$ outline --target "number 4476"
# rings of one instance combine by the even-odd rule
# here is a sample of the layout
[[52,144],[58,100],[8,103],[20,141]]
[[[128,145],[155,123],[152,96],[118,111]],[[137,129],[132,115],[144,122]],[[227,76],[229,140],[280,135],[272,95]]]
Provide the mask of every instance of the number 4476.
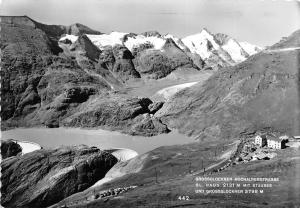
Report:
[[179,195],[178,200],[190,200],[190,197],[188,196],[180,196]]

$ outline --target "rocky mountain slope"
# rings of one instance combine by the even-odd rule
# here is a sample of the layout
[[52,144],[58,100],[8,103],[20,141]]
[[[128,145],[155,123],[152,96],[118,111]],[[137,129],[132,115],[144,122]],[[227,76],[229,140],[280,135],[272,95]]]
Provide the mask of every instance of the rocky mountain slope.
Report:
[[17,154],[22,154],[22,149],[20,145],[11,140],[1,140],[1,159],[5,159],[9,157],[19,155]]
[[300,34],[300,30],[298,30],[296,31],[289,36],[287,37],[282,38],[280,42],[277,43],[270,47],[270,49],[274,49],[291,48],[299,48],[300,46],[300,37],[299,39]]
[[1,178],[2,185],[1,190],[1,204],[7,208],[14,207],[20,207],[25,208],[40,207],[40,208],[49,206],[72,194],[82,191],[90,186],[103,177],[106,173],[118,160],[109,153],[102,151],[97,148],[90,148],[86,146],[75,146],[73,147],[63,147],[51,150],[44,149],[28,153],[22,156],[10,157],[1,162],[2,173]]
[[[192,38],[179,39],[169,34],[164,36],[154,31],[140,34],[112,32],[111,34],[104,34],[77,23],[71,26],[53,25],[46,25],[38,22],[26,16],[1,16],[1,63],[2,73],[1,104],[3,108],[0,116],[3,120],[2,129],[20,126],[29,126],[44,125],[48,127],[56,127],[64,125],[71,126],[101,127],[113,130],[121,130],[126,133],[152,135],[170,131],[159,119],[154,118],[147,106],[151,104],[151,100],[147,101],[148,105],[140,104],[141,98],[136,98],[127,95],[124,87],[128,81],[133,81],[137,79],[157,79],[165,77],[173,71],[180,68],[198,70],[205,68],[214,68],[236,63],[219,57],[224,54],[230,57],[228,52],[214,41],[218,36],[212,35],[205,30],[200,33],[200,39],[194,39],[197,49],[193,49],[186,43]],[[116,116],[111,114],[116,110],[121,111]],[[100,116],[105,114],[108,120],[104,121]],[[214,44],[215,48],[208,47],[210,41]],[[234,47],[242,48],[236,41]],[[143,110],[136,110],[135,106],[139,106]],[[208,45],[200,46],[205,40]],[[243,56],[248,56],[247,52],[243,51]],[[146,131],[141,131],[145,127],[150,129]],[[114,104],[113,111],[110,102]]]
[[[147,106],[140,106],[140,99],[132,98],[134,102],[130,101],[131,97],[117,101],[122,94],[112,92],[117,88],[121,88],[126,80],[141,77],[135,69],[131,52],[121,44],[109,49],[101,51],[82,33],[101,34],[84,26],[76,24],[68,29],[68,27],[53,25],[43,25],[25,16],[23,17],[2,17],[1,22],[1,66],[2,70],[1,89],[1,117],[4,121],[1,125],[2,129],[19,126],[29,126],[44,125],[48,127],[57,127],[61,125],[66,125],[82,123],[91,123],[86,126],[101,127],[108,127],[113,130],[124,128],[123,132],[135,134],[134,129],[138,129],[140,125],[152,125],[153,134],[149,130],[149,135],[165,132],[167,128],[156,119],[152,120]],[[81,35],[73,42],[59,42],[59,38],[68,31],[72,35]],[[128,107],[117,115],[112,115],[110,97],[115,97],[113,107],[117,110],[122,106]],[[104,112],[116,122],[102,121],[99,115]],[[94,121],[78,121],[79,118],[84,119],[84,115],[88,110],[93,113],[88,116]],[[80,115],[74,123],[75,111]],[[65,121],[63,120],[73,115],[73,117]],[[131,122],[135,119],[139,123]],[[148,105],[153,102],[149,100]],[[82,110],[81,114],[77,110]],[[91,110],[92,105],[95,109]]]
[[278,50],[263,51],[249,58],[245,61],[235,66],[226,68],[217,72],[202,85],[195,85],[176,94],[175,97],[166,103],[156,116],[171,128],[177,128],[182,132],[196,137],[210,139],[219,139],[234,138],[241,134],[250,134],[260,129],[268,128],[296,135],[300,134],[300,106],[299,97],[300,91],[299,87],[300,55],[300,51],[296,49],[290,50],[285,50],[285,48],[296,47],[300,39],[299,32],[296,32],[286,39],[286,40],[272,46]]

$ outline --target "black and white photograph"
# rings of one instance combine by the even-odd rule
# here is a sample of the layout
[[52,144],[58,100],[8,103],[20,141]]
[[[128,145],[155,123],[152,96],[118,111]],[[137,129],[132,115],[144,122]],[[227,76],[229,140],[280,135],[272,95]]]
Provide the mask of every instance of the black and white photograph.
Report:
[[1,150],[1,184],[0,207],[11,208],[300,208],[300,0],[0,0]]

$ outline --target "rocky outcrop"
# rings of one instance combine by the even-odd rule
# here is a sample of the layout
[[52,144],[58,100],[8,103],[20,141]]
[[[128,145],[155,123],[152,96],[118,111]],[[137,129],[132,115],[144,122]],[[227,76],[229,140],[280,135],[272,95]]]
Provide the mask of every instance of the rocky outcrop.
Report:
[[114,64],[116,60],[115,59],[112,48],[108,46],[109,47],[105,47],[104,49],[101,53],[99,57],[98,64],[102,67],[111,71],[113,70]]
[[174,69],[172,66],[171,60],[169,59],[165,53],[158,50],[145,50],[137,57],[136,58],[136,68],[139,73],[144,76],[150,78],[157,79],[162,78],[166,76],[171,73]]
[[169,38],[167,38],[164,45],[163,45],[162,49],[164,50],[168,50],[172,51],[172,50],[176,52],[183,52],[177,45],[174,41],[173,39]]
[[98,61],[100,53],[101,53],[100,49],[94,45],[86,35],[81,35],[72,45],[70,49],[72,51],[77,51],[81,54],[80,55],[88,58],[93,61]]
[[22,153],[22,149],[20,145],[15,142],[11,140],[1,140],[1,155],[2,159],[3,159],[14,156],[19,155],[17,154]]
[[157,79],[165,77],[173,71],[180,67],[191,68],[198,68],[193,62],[191,58],[181,49],[180,49],[172,39],[168,38],[165,43],[161,50],[153,50],[151,44],[144,44],[137,48],[133,49],[135,56],[136,56],[134,61],[136,68],[140,73],[140,74],[145,76],[145,77]]
[[[75,85],[70,83],[69,85],[65,85],[62,89],[58,89],[57,95],[53,95],[51,100],[51,94],[53,89],[47,89],[40,88],[40,94],[45,95],[44,100],[42,100],[42,106],[38,110],[34,116],[34,119],[39,121],[40,123],[44,124],[49,127],[54,126],[59,126],[60,121],[72,114],[75,109],[90,98],[90,96],[95,95],[99,90],[98,86],[94,85],[81,86]],[[55,80],[48,79],[50,82]]]
[[143,51],[145,50],[154,48],[154,45],[152,43],[146,42],[148,43],[141,44],[137,46],[133,47],[132,52],[133,56],[136,57]]
[[220,33],[218,33],[214,35],[216,42],[220,45],[224,45],[228,40],[229,42],[230,37],[228,35]]
[[128,133],[132,135],[149,136],[154,136],[158,134],[167,133],[171,132],[170,131],[165,124],[162,123],[161,120],[158,119],[151,116],[153,115],[147,113],[136,117],[133,124],[127,133]]
[[[226,52],[218,51],[213,51],[209,58],[205,60],[205,64],[204,69],[207,70],[219,70],[217,69],[228,67],[234,65],[234,63],[231,59],[231,58]],[[219,54],[221,53],[224,56],[222,57],[226,57],[227,60],[225,60],[218,55]]]
[[66,33],[69,34],[76,35],[78,36],[86,34],[101,35],[102,33],[98,31],[92,29],[86,26],[79,23],[76,23],[69,26],[66,26]]
[[126,42],[128,39],[129,38],[135,37],[138,35],[134,33],[127,33],[129,34],[125,34],[122,40],[122,43]]
[[157,37],[161,37],[161,34],[159,32],[155,31],[147,31],[140,34],[146,37],[150,37],[153,36]]
[[25,208],[40,207],[40,208],[49,206],[63,199],[70,195],[84,190],[106,175],[106,173],[118,160],[110,154],[102,151],[97,148],[84,146],[75,146],[73,147],[63,147],[51,150],[40,150],[29,153],[20,157],[12,157],[2,161],[1,166],[2,170],[1,183],[2,181],[1,194],[1,204],[8,208],[20,207]]
[[140,74],[137,72],[133,63],[132,60],[134,58],[129,50],[124,46],[120,45],[117,45],[113,47],[113,53],[116,61],[113,68],[113,72],[117,74],[120,79],[126,80],[132,78],[140,78]]
[[57,54],[63,51],[59,47],[57,42],[52,37],[47,35],[47,32],[38,28],[36,22],[25,16],[19,17],[1,17],[1,31],[0,44],[2,53],[6,53],[12,57],[21,54],[37,54],[41,55],[50,54]]
[[65,44],[71,45],[72,43],[72,41],[67,38],[62,40],[61,40],[58,42]]
[[124,46],[120,45],[116,45],[113,47],[106,47],[102,52],[99,58],[99,65],[104,68],[109,70],[114,74],[121,80],[125,82],[129,79],[136,78],[140,78],[140,74],[137,72],[133,63],[132,60],[134,58],[130,51]]
[[153,113],[153,106],[151,112],[149,109],[149,105],[153,103],[150,99],[146,98],[128,98],[120,96],[110,96],[106,95],[106,99],[99,97],[89,101],[84,105],[79,108],[77,112],[62,121],[63,125],[67,126],[76,127],[100,127],[111,130],[117,130],[128,134],[137,135],[151,136],[156,135],[161,133],[165,133],[169,132],[168,128],[157,119],[153,118],[153,116],[149,113]]
[[183,67],[188,68],[192,68],[199,69],[193,62],[191,58],[186,54],[187,53],[178,47],[180,46],[177,46],[173,39],[169,38],[168,38],[165,43],[162,49],[164,49],[163,50],[171,61],[172,63],[172,67],[174,68]]
[[199,69],[203,69],[206,70],[210,68],[211,69],[213,68],[211,67],[205,63],[205,62],[201,57],[199,54],[188,52],[186,52],[187,56],[193,61],[194,65],[196,65]]
[[151,103],[148,108],[149,108],[150,114],[154,114],[160,109],[161,109],[164,103],[165,102],[154,102],[156,103]]

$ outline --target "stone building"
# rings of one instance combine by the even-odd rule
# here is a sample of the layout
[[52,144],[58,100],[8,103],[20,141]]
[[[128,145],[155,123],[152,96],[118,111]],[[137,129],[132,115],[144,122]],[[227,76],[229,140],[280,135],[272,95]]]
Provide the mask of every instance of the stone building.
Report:
[[277,137],[273,135],[269,134],[263,134],[261,135],[257,135],[255,138],[255,139],[254,143],[260,147],[262,147],[266,146],[270,148],[277,149],[282,149],[284,148],[287,141],[288,141],[288,137],[286,136]]
[[255,138],[255,144],[259,146],[259,147],[263,147],[267,145],[267,140],[266,135],[257,135]]
[[283,149],[284,147],[284,140],[280,140],[282,139],[276,137],[272,135],[267,135],[267,145],[269,148],[278,149]]

